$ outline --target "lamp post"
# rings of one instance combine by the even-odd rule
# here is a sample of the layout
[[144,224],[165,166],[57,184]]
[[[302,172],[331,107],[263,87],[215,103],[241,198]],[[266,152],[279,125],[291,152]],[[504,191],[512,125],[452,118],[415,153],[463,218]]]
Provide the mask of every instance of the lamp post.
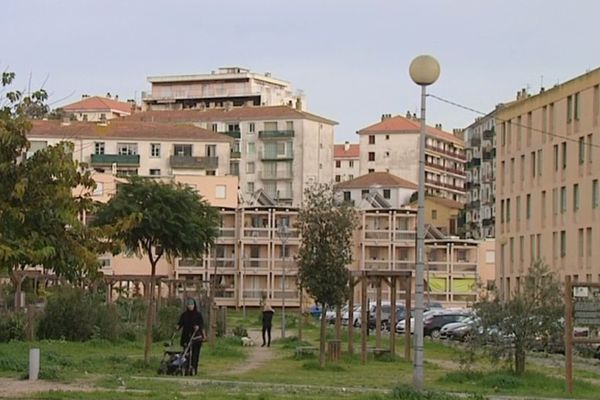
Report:
[[282,291],[282,297],[281,336],[283,338],[285,338],[286,327],[285,308],[285,299],[286,295],[285,291],[286,269],[285,261],[286,259],[286,248],[287,242],[289,235],[289,230],[286,222],[282,219],[278,228],[277,232],[282,244],[282,281],[281,285]]
[[432,84],[438,79],[440,72],[440,66],[436,59],[429,55],[422,55],[417,57],[411,62],[409,70],[411,78],[416,84],[421,86],[421,111],[420,120],[421,124],[419,146],[418,193],[417,232],[417,255],[415,285],[415,318],[414,333],[415,339],[413,373],[413,384],[417,390],[423,390],[424,381],[423,315],[424,307],[424,248],[425,226],[424,210],[425,180],[425,170],[426,118],[426,87]]

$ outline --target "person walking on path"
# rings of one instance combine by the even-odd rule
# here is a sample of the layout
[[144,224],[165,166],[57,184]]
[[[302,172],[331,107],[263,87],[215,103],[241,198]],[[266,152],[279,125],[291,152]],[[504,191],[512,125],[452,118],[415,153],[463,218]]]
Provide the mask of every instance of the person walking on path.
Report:
[[272,322],[274,311],[268,302],[263,306],[262,319],[262,347],[266,346],[270,348],[271,340],[271,336]]
[[185,348],[192,340],[191,347],[191,359],[188,365],[190,375],[196,375],[197,373],[199,358],[202,342],[206,336],[204,327],[202,314],[198,311],[196,301],[192,298],[188,298],[186,302],[186,310],[181,314],[177,326],[177,330],[181,329],[182,331],[180,345]]

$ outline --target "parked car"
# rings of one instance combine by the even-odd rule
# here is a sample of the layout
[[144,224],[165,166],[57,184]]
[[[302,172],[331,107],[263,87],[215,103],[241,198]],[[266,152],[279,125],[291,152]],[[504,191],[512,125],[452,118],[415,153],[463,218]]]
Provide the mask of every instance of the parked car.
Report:
[[[389,331],[389,327],[391,314],[391,304],[382,304],[381,309],[381,329]],[[396,321],[404,319],[405,309],[404,305],[400,304],[396,304]],[[376,329],[376,318],[377,310],[374,306],[373,312],[369,314],[369,329]]]
[[[352,321],[353,326],[360,326],[361,312],[361,307],[362,306],[358,305],[354,306]],[[342,313],[342,325],[347,326],[350,318],[349,317],[349,313],[347,310],[346,312]]]
[[[401,319],[396,325],[396,332],[402,334],[404,333],[405,329],[406,323],[405,319]],[[425,319],[426,316],[434,315],[439,313],[443,313],[445,311],[442,309],[431,309],[433,310],[425,311],[423,315]],[[410,320],[411,330],[411,334],[414,333],[414,317],[411,317]],[[415,314],[410,314],[413,315]]]
[[440,339],[440,332],[443,326],[450,323],[459,322],[465,320],[471,315],[463,311],[458,312],[444,312],[437,314],[428,315],[427,317],[424,317],[423,324],[423,330],[424,336],[429,336],[433,339]]
[[[326,311],[326,319],[329,324],[335,324],[336,314],[336,308],[328,308]],[[342,317],[343,317],[345,313],[347,316],[348,306],[346,305],[341,308],[341,313]]]
[[476,317],[470,317],[461,321],[447,324],[442,327],[440,331],[440,338],[443,339],[456,340],[463,341],[475,333],[482,334],[483,330],[480,319]]

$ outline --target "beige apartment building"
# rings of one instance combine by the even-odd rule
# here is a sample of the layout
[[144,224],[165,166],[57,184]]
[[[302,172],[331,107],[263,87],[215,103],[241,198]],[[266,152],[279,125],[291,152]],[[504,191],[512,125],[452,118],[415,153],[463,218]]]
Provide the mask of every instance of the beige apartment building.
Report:
[[[400,116],[392,116],[388,114],[384,114],[379,122],[358,131],[360,139],[360,175],[372,172],[387,172],[413,182],[417,182],[420,126],[420,122],[414,115]],[[464,203],[465,199],[465,161],[464,144],[462,138],[451,133],[442,130],[440,124],[435,127],[427,127],[425,176],[426,193]]]
[[600,231],[600,189],[598,181],[600,177],[599,125],[600,105],[600,69],[596,69],[531,97],[522,90],[515,102],[500,109],[496,114],[498,175],[496,205],[497,210],[496,227],[497,280],[504,295],[508,296],[519,289],[530,265],[537,260],[542,260],[563,279],[568,275],[575,281],[600,282],[600,268],[596,262],[600,257],[598,242]]
[[274,77],[269,73],[260,74],[241,67],[223,67],[206,74],[155,76],[148,77],[151,87],[151,92],[142,92],[142,110],[170,110],[195,109],[247,106],[276,106],[285,105],[292,106],[305,110],[305,102],[303,93],[293,89],[289,82]]
[[333,162],[334,128],[337,122],[288,106],[262,107],[246,106],[242,107],[173,111],[151,111],[138,113],[126,119],[128,121],[142,121],[167,122],[171,124],[193,124],[204,129],[225,134],[233,139],[229,168],[230,174],[238,176],[242,203],[247,203],[259,189],[278,204],[288,206],[297,206],[301,205],[304,189],[315,182],[330,183],[333,179]]
[[347,202],[360,209],[383,208],[400,208],[406,205],[417,189],[417,185],[401,178],[385,172],[375,172],[358,177],[335,185],[334,188],[339,201]]
[[360,149],[358,144],[352,144],[346,141],[344,144],[334,144],[334,182],[339,183],[354,179],[360,175]]
[[134,100],[129,100],[126,102],[119,101],[118,96],[112,97],[93,96],[83,95],[81,100],[61,107],[64,112],[77,121],[90,122],[98,122],[110,120],[121,117],[131,115],[136,109],[136,105]]

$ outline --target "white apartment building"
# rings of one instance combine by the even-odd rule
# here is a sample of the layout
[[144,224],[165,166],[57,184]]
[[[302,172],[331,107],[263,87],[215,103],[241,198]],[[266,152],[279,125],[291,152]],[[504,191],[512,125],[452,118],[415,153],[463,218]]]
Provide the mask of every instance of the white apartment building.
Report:
[[135,111],[136,106],[133,100],[126,102],[119,101],[118,96],[114,98],[110,97],[92,96],[83,95],[81,100],[61,107],[64,112],[78,121],[100,122],[130,115]]
[[199,110],[165,111],[151,111],[139,113],[131,116],[126,120],[145,121],[158,121],[174,123],[191,123],[205,129],[226,134],[234,139],[229,168],[231,175],[240,175],[240,191],[244,199],[249,199],[260,189],[278,204],[300,206],[304,190],[309,185],[316,182],[329,183],[333,181],[333,161],[334,127],[337,123],[331,120],[287,106],[263,107],[248,107],[218,108]]
[[59,121],[33,121],[33,128],[27,136],[31,143],[29,154],[49,145],[53,145],[62,141],[71,141],[74,145],[73,157],[78,161],[85,162],[96,171],[111,173],[115,175],[136,175],[160,177],[178,175],[227,175],[229,170],[230,149],[233,141],[230,137],[188,124],[174,124],[116,120],[101,124],[86,122],[63,123]]
[[347,141],[343,144],[338,144],[334,145],[334,182],[338,183],[354,179],[360,175],[360,151],[359,144],[352,144]]
[[[420,121],[412,116],[403,117],[384,114],[379,122],[358,131],[360,139],[360,175],[375,172],[387,172],[410,181],[417,182],[420,125]],[[465,201],[464,183],[465,179],[464,165],[465,161],[463,140],[453,134],[443,131],[439,125],[435,127],[427,127],[425,177],[426,194],[450,199],[461,202]]]
[[301,110],[305,110],[304,95],[300,92],[295,92],[289,82],[272,77],[270,73],[260,74],[241,67],[224,67],[207,74],[153,76],[147,77],[152,87],[150,92],[142,92],[142,110],[173,110],[247,106],[274,106],[285,105],[297,107]]
[[385,172],[373,172],[335,185],[336,194],[341,201],[348,202],[360,209],[393,208],[400,208],[408,203],[412,194],[418,189],[416,184]]

